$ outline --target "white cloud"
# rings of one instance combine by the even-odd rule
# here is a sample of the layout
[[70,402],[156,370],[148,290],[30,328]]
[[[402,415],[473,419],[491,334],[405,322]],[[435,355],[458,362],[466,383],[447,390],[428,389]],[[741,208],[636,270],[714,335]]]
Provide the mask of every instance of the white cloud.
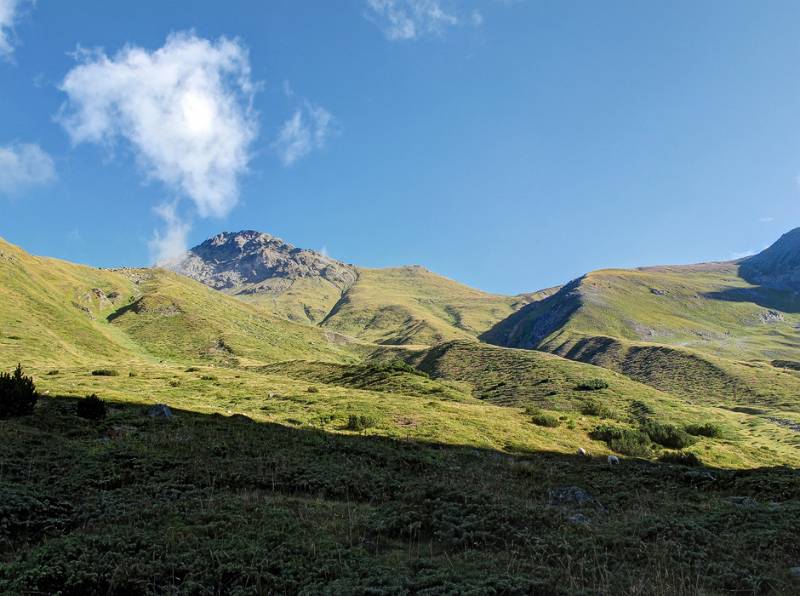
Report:
[[[237,204],[239,193],[239,179],[246,170],[250,159],[250,146],[257,134],[258,125],[252,102],[257,86],[251,81],[248,52],[238,41],[221,38],[215,42],[200,38],[192,33],[175,33],[168,37],[164,46],[153,51],[129,45],[111,57],[100,51],[77,51],[78,65],[68,72],[60,87],[68,96],[57,117],[75,143],[94,143],[110,146],[121,140],[131,148],[146,175],[163,183],[179,195],[190,198],[201,217],[224,216]],[[165,236],[156,236],[156,246],[172,246],[189,232],[181,227],[177,210],[173,206]]]
[[759,218],[759,222],[764,223],[770,223],[774,221],[774,217],[768,216],[764,217]]
[[367,10],[367,17],[380,27],[387,39],[392,40],[408,40],[427,35],[434,35],[441,34],[447,27],[459,24],[461,20],[456,14],[445,9],[441,0],[366,0]]
[[18,20],[21,7],[29,0],[0,0],[0,57],[9,58],[13,52],[14,48],[13,39],[13,29],[15,24]]
[[335,120],[330,112],[321,107],[305,101],[283,125],[276,140],[273,144],[273,148],[277,153],[283,164],[288,167],[315,149],[322,149],[331,135],[335,133]]
[[161,264],[181,256],[186,250],[188,236],[191,226],[178,215],[176,203],[161,204],[153,209],[165,224],[166,230],[163,234],[155,230],[154,235],[149,244],[152,263]]
[[46,184],[54,180],[56,176],[53,159],[36,144],[25,144],[17,143],[0,147],[0,194],[14,194],[35,186]]
[[483,23],[483,16],[481,12],[477,10],[474,10],[471,15],[471,21],[474,27],[480,27]]

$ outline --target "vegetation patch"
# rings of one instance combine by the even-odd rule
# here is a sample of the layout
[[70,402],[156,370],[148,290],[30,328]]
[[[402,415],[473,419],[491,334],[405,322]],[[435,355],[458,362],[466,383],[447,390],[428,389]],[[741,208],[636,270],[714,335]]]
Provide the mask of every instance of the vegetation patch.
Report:
[[22,367],[18,364],[13,373],[0,373],[0,419],[29,415],[33,413],[38,397],[33,379],[23,373]]
[[359,432],[363,432],[377,425],[377,420],[373,417],[365,415],[351,414],[348,418],[346,429],[352,431]]
[[553,428],[560,426],[561,422],[557,415],[541,410],[535,410],[531,412],[531,420],[535,425],[544,427]]
[[700,458],[695,454],[691,452],[680,451],[676,452],[672,451],[663,453],[659,458],[660,462],[691,467],[697,467],[702,465]]
[[603,419],[616,419],[616,415],[613,409],[598,400],[591,400],[583,402],[581,406],[581,413],[585,415],[597,417]]
[[609,384],[606,380],[599,378],[592,378],[579,382],[576,386],[577,391],[595,391],[604,389],[608,388]]
[[93,394],[79,400],[76,404],[76,412],[79,417],[91,420],[99,420],[105,418],[107,411],[105,402],[95,394]]
[[114,369],[96,369],[91,372],[91,376],[105,376],[110,377],[114,376],[114,377],[119,375],[118,371]]
[[686,431],[691,435],[712,438],[720,438],[723,434],[722,428],[718,424],[707,422],[708,423],[696,424],[691,424],[686,427]]
[[697,439],[674,425],[660,423],[651,419],[645,419],[640,426],[640,430],[644,433],[648,435],[652,442],[671,449],[683,449],[695,443]]
[[603,425],[596,428],[590,433],[590,437],[596,440],[604,441],[612,450],[622,454],[637,457],[649,457],[652,453],[652,442],[648,434],[639,430],[621,427],[607,425]]

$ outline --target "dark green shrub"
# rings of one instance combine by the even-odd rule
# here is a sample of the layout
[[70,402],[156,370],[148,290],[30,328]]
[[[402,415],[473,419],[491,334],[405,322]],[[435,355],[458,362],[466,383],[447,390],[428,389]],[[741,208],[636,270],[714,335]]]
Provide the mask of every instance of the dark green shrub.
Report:
[[131,370],[128,374],[129,378],[134,378],[138,376],[136,372],[132,371]]
[[189,373],[194,372],[199,372],[201,369],[197,367],[193,367],[193,366],[185,369],[185,372]]
[[641,431],[647,434],[653,442],[668,448],[675,449],[682,449],[695,443],[696,439],[683,430],[671,424],[663,424],[650,419],[645,419],[640,426]]
[[0,418],[8,418],[32,414],[38,397],[33,379],[24,375],[19,363],[13,373],[0,373]]
[[113,369],[97,369],[90,372],[94,376],[118,376],[118,371]]
[[694,467],[702,465],[700,458],[692,452],[679,451],[681,452],[667,452],[659,457],[659,461],[672,464]]
[[612,450],[626,455],[638,457],[648,457],[651,453],[651,442],[650,438],[646,433],[633,429],[604,425],[597,428],[590,433],[590,437],[596,440],[603,440]]
[[348,422],[346,428],[351,431],[362,432],[377,425],[377,422],[374,418],[363,415],[350,415],[348,418]]
[[722,428],[713,423],[705,423],[701,424],[687,425],[686,430],[690,435],[707,437],[712,438],[718,438],[722,436]]
[[180,381],[176,379],[173,379],[169,381],[169,386],[174,388],[180,386]]
[[581,409],[581,413],[588,416],[593,416],[604,419],[615,419],[616,417],[614,411],[606,405],[596,400],[591,400],[583,403]]
[[217,377],[213,375],[203,375],[202,377],[201,375],[201,380],[206,381],[216,381],[217,379]]
[[647,418],[654,414],[654,410],[647,404],[638,400],[634,400],[630,405],[630,410],[633,416],[639,420]]
[[76,405],[76,412],[79,417],[91,420],[98,420],[104,418],[106,415],[106,403],[95,394],[92,394],[78,401]]
[[551,428],[555,428],[560,426],[560,420],[555,415],[542,411],[533,413],[532,418],[533,423],[539,426]]
[[604,389],[608,388],[608,383],[603,379],[597,378],[593,378],[582,381],[577,384],[576,389],[580,391],[592,391]]
[[50,376],[55,376],[59,374],[61,372],[57,369],[53,369],[53,370],[48,371],[47,375]]
[[313,386],[309,386],[307,390],[308,393],[319,393],[319,389],[318,388]]

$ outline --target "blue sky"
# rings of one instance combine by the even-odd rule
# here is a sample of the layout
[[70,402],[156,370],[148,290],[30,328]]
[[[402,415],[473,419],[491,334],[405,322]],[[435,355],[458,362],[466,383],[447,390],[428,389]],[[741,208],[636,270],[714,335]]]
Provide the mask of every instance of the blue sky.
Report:
[[367,0],[243,2],[0,1],[0,235],[31,252],[101,266],[140,265],[223,230],[260,229],[349,262],[374,267],[416,263],[487,291],[517,293],[561,283],[592,269],[722,259],[760,249],[800,222],[800,2],[708,1]]

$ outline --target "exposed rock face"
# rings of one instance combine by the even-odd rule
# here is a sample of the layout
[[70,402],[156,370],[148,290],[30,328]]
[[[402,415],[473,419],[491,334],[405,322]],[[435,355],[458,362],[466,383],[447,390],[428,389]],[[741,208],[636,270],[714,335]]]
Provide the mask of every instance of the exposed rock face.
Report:
[[190,277],[213,288],[234,293],[279,293],[291,285],[291,281],[303,278],[321,278],[343,291],[352,285],[357,277],[356,268],[311,250],[298,248],[268,234],[254,231],[242,231],[234,233],[224,232],[209,239],[187,252],[184,256],[162,265],[167,268]]
[[774,289],[800,291],[800,227],[785,234],[771,246],[758,254],[743,260],[739,266],[739,274],[749,282]]

